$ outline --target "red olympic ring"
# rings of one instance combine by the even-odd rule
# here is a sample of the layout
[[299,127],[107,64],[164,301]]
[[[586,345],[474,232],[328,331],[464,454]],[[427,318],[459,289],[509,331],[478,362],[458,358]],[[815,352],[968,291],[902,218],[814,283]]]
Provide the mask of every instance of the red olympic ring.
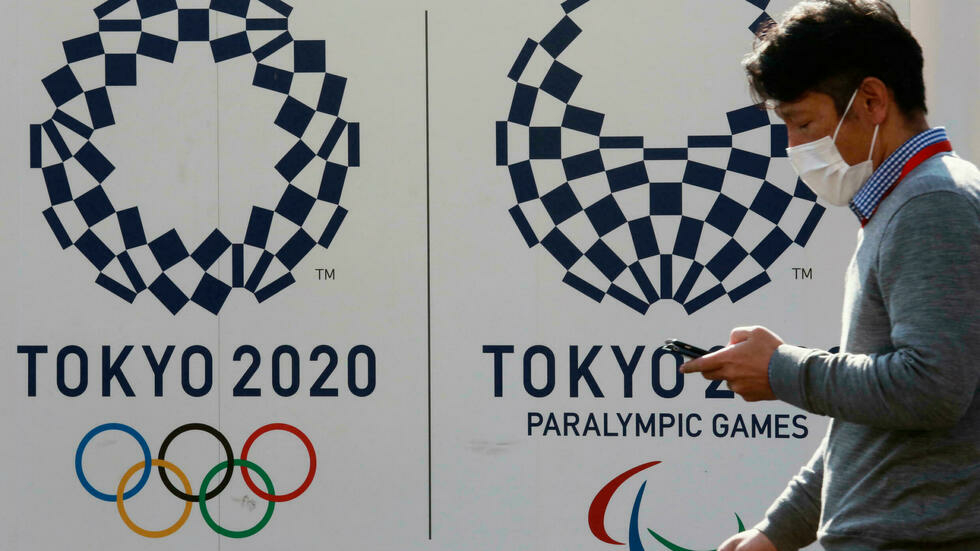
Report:
[[299,438],[303,443],[308,451],[310,462],[309,470],[306,478],[300,486],[294,491],[284,495],[273,495],[263,491],[253,482],[247,469],[243,466],[241,470],[246,484],[253,493],[262,499],[273,502],[283,502],[291,500],[299,496],[311,485],[316,469],[316,454],[311,441],[303,432],[291,425],[283,423],[272,423],[259,428],[246,440],[241,453],[241,460],[247,460],[248,451],[255,440],[264,433],[276,430],[281,430],[291,433]]

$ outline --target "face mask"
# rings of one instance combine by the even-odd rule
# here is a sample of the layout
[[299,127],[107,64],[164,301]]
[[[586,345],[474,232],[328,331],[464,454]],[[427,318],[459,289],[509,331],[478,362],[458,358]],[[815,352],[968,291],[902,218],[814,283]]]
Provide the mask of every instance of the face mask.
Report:
[[820,197],[833,205],[842,206],[847,204],[873,173],[873,163],[871,159],[879,128],[876,124],[867,160],[855,165],[848,165],[841,155],[835,144],[837,135],[851,105],[857,94],[855,90],[832,137],[828,136],[799,146],[786,148],[791,163],[802,180]]

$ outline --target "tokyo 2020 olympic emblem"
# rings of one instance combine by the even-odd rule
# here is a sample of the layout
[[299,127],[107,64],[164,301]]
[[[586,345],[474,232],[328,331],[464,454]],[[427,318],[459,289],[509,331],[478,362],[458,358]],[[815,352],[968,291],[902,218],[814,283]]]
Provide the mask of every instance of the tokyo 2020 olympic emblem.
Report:
[[[290,6],[280,0],[211,0],[209,9],[180,9],[177,0],[108,0],[94,9],[99,31],[63,42],[67,63],[41,80],[56,109],[48,121],[30,127],[30,167],[41,169],[51,206],[42,213],[62,248],[75,247],[98,271],[96,283],[129,303],[146,289],[175,316],[189,301],[217,315],[233,288],[245,288],[261,303],[294,283],[293,268],[316,247],[329,247],[348,211],[339,205],[349,167],[359,166],[359,125],[339,117],[347,79],[327,72],[324,40],[295,40],[289,30]],[[137,66],[148,61],[173,63],[180,44],[208,42],[215,64],[246,55],[255,60],[253,86],[284,97],[274,124],[297,140],[294,146],[284,152],[274,168],[285,184],[277,206],[253,206],[244,236],[228,236],[217,228],[207,236],[179,235],[175,228],[156,236],[145,233],[139,205],[122,205],[111,199],[105,184],[112,183],[112,153],[98,148],[98,130],[116,124],[109,91],[114,87],[138,86]],[[104,60],[104,85],[84,89],[72,66],[94,59]],[[323,77],[317,100],[304,103],[291,90],[299,72]],[[183,286],[167,275],[172,267],[187,262],[200,278]],[[240,23],[233,32],[219,36],[208,21],[217,12]],[[310,181],[319,183],[319,188],[303,190],[295,184],[297,176],[316,170]],[[210,268],[226,254],[231,254],[231,273],[223,276]],[[149,249],[150,266],[134,263],[133,251]],[[310,217],[311,210],[323,204],[333,212],[325,219]],[[331,155],[344,135],[348,144],[346,159]],[[119,36],[128,36],[136,51],[118,51]],[[327,119],[323,133],[308,130],[314,117]],[[292,235],[282,244],[270,244],[270,231]],[[246,253],[259,259],[246,271]],[[127,8],[133,15],[119,15]]]
[[[149,447],[142,435],[132,427],[121,423],[106,423],[93,428],[81,440],[75,453],[75,470],[82,487],[92,496],[102,501],[115,502],[120,516],[127,527],[137,534],[150,538],[160,538],[168,536],[180,529],[189,517],[193,504],[197,501],[202,516],[207,525],[217,533],[230,538],[243,538],[253,535],[263,529],[271,518],[276,504],[295,499],[310,487],[316,471],[316,455],[312,443],[306,435],[294,426],[282,423],[269,424],[259,428],[248,437],[241,451],[240,458],[234,458],[230,444],[225,436],[214,427],[200,423],[189,423],[176,428],[163,440],[156,459],[151,459]],[[249,450],[257,438],[266,433],[275,430],[287,431],[300,439],[309,454],[309,468],[307,476],[298,488],[286,494],[277,493],[270,477],[261,467],[247,459]],[[108,494],[95,489],[86,478],[83,468],[83,455],[86,447],[93,438],[106,431],[122,431],[134,437],[143,452],[143,460],[136,463],[123,474],[114,493]],[[192,430],[204,431],[216,438],[224,450],[227,460],[215,465],[204,477],[197,495],[193,494],[188,478],[178,466],[164,459],[167,449],[178,436]],[[221,493],[231,480],[235,466],[240,467],[244,482],[255,495],[267,502],[265,514],[253,527],[244,530],[234,531],[219,525],[209,513],[207,502]],[[148,481],[153,467],[156,467],[164,485],[170,493],[186,503],[179,518],[171,527],[160,530],[148,530],[140,526],[129,517],[124,502],[138,493]],[[265,490],[259,489],[248,471],[254,471],[262,480]],[[127,484],[137,472],[141,472],[140,478],[130,490],[126,490]],[[167,471],[172,472],[180,481],[183,491],[174,486]],[[219,473],[223,473],[219,483],[212,490],[208,491],[211,482]]]
[[[689,316],[725,295],[735,303],[771,281],[767,269],[793,244],[805,246],[824,212],[812,191],[796,178],[779,175],[787,143],[785,126],[773,122],[769,113],[753,104],[726,112],[728,132],[721,135],[689,135],[674,147],[649,147],[664,140],[609,134],[606,116],[593,107],[576,103],[578,84],[588,77],[562,61],[566,50],[583,31],[573,19],[587,0],[562,1],[563,17],[541,40],[528,39],[507,76],[516,83],[508,119],[496,123],[496,165],[507,166],[517,203],[509,212],[529,248],[540,244],[565,270],[564,282],[597,302],[609,296],[644,315],[658,301],[671,300],[681,304]],[[747,37],[772,20],[765,11],[770,0],[727,0],[750,8],[755,20],[736,21]],[[708,151],[727,153],[726,162],[704,160]],[[659,54],[672,55],[665,47]],[[537,108],[547,102],[550,109]]]

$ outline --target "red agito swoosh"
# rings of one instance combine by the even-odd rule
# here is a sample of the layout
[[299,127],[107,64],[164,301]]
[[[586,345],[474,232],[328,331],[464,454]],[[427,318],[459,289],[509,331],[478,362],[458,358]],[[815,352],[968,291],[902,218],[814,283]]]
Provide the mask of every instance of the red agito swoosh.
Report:
[[625,545],[613,539],[609,536],[605,529],[604,520],[605,513],[610,500],[618,488],[628,479],[637,473],[660,463],[660,461],[652,461],[633,468],[619,475],[606,484],[597,494],[589,507],[588,518],[590,528],[594,536],[601,541],[615,545]]

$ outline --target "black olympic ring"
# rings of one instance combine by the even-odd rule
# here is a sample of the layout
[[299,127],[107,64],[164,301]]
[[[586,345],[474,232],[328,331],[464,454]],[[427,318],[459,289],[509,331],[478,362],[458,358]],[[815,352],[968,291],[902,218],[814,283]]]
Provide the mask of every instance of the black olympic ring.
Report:
[[[234,471],[234,455],[230,443],[222,433],[212,426],[202,423],[188,423],[173,430],[163,441],[157,455],[160,460],[164,460],[166,451],[173,440],[179,435],[192,430],[198,430],[206,432],[216,438],[224,449],[228,460],[228,466],[220,483],[212,490],[205,494],[205,500],[209,500],[221,493],[230,481]],[[158,470],[164,485],[175,496],[189,502],[199,502],[199,495],[191,495],[177,489],[170,480],[165,468],[161,466]]]

